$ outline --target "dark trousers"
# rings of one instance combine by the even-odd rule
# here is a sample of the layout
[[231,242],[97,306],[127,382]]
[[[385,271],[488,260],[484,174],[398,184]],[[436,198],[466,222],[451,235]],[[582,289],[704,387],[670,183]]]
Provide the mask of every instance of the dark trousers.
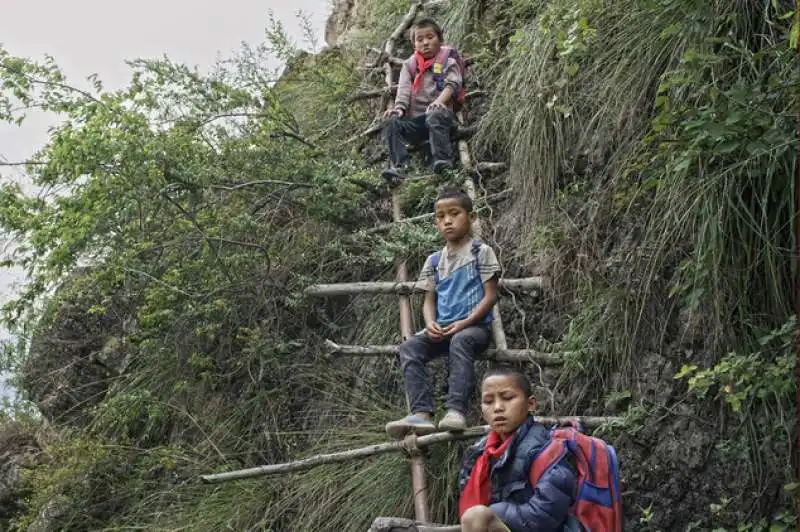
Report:
[[409,155],[405,146],[406,142],[415,145],[421,145],[425,140],[429,140],[433,161],[439,160],[453,162],[452,136],[455,125],[453,113],[448,110],[440,110],[429,114],[424,114],[411,117],[395,117],[390,120],[385,127],[385,136],[392,164],[397,167],[407,164],[409,160]]
[[403,342],[399,350],[406,392],[408,396],[412,413],[435,413],[430,377],[426,365],[431,360],[437,356],[448,355],[449,371],[448,393],[445,405],[447,409],[453,409],[467,415],[469,399],[475,383],[474,359],[489,346],[490,334],[487,326],[473,326],[457,333],[450,338],[439,341],[432,340],[425,334],[416,335]]

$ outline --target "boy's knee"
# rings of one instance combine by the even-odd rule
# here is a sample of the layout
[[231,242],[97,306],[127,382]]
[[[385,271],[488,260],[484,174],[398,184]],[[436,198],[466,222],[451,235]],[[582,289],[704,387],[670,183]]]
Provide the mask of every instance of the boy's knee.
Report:
[[461,516],[461,525],[471,531],[486,531],[496,516],[488,506],[477,505],[470,508]]
[[425,340],[418,336],[412,336],[401,344],[399,348],[399,357],[402,364],[425,357],[427,346]]
[[469,348],[484,343],[488,338],[488,333],[477,327],[471,327],[458,332],[451,338],[451,346],[464,347]]
[[384,125],[384,131],[399,131],[401,128],[401,124],[404,117],[392,116]]
[[435,125],[450,125],[452,121],[451,113],[447,110],[437,110],[433,112],[426,114],[425,121],[428,126]]

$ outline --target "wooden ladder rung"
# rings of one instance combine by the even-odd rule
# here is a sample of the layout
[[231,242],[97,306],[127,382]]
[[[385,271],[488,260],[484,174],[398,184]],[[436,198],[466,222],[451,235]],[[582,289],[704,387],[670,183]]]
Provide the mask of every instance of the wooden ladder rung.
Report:
[[370,528],[367,532],[461,532],[461,525],[447,525],[421,522],[405,518],[393,517],[378,517],[373,522]]
[[[202,475],[200,480],[210,483],[224,482],[267,475],[283,474],[311,469],[323,464],[340,463],[375,456],[381,454],[406,451],[405,443],[402,439],[376,444],[349,450],[317,455],[286,463],[264,465],[245,469]],[[416,438],[416,446],[423,447],[451,441],[480,438],[489,432],[489,426],[479,426],[469,427],[460,432],[437,432]],[[608,416],[535,416],[536,421],[546,426],[576,422],[588,429],[598,427],[605,424],[622,422],[624,418]]]
[[[310,285],[304,290],[305,295],[321,297],[355,294],[397,294],[406,295],[423,291],[421,285],[415,281],[394,282],[390,281],[376,281],[374,282],[364,282],[321,284]],[[532,290],[541,289],[546,286],[545,279],[538,276],[523,278],[504,278],[499,281],[499,287],[511,290]]]
[[[507,362],[533,362],[545,366],[554,366],[563,364],[564,353],[547,353],[529,349],[503,349],[491,348],[478,358]],[[333,355],[363,357],[396,355],[399,351],[399,345],[341,345],[327,339],[325,343],[328,348],[328,353]]]

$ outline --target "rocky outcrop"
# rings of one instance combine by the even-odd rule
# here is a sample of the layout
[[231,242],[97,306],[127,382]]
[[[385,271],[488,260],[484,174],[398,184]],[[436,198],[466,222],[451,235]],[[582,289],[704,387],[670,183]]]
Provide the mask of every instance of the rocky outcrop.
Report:
[[325,41],[329,47],[335,47],[345,45],[352,41],[366,22],[366,7],[368,2],[365,0],[334,0],[332,10],[326,24],[325,33]]
[[20,372],[20,380],[27,399],[33,401],[44,416],[54,424],[84,425],[87,420],[87,412],[103,399],[112,379],[122,372],[127,362],[127,352],[124,339],[132,321],[121,298],[115,301],[106,299],[88,271],[77,271],[57,291],[50,306],[33,337],[28,355]]
[[0,530],[8,530],[9,521],[13,520],[21,510],[21,506],[27,494],[23,471],[34,466],[40,453],[41,449],[34,432],[32,428],[20,422],[9,420],[2,420],[0,424]]

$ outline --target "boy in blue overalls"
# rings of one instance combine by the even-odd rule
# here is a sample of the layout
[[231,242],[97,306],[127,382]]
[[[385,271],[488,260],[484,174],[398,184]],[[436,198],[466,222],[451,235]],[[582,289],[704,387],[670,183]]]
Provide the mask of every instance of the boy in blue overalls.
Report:
[[469,397],[474,387],[474,359],[489,345],[493,306],[497,299],[497,282],[500,266],[493,251],[488,245],[472,239],[471,226],[476,217],[470,196],[459,190],[446,190],[439,194],[435,206],[435,225],[446,241],[445,248],[427,258],[419,279],[426,293],[423,311],[426,327],[425,331],[410,338],[400,346],[400,356],[406,392],[410,402],[411,415],[386,425],[387,434],[395,438],[401,438],[410,430],[420,435],[438,431],[432,419],[435,412],[429,375],[425,364],[437,355],[449,355],[449,382],[446,404],[447,412],[438,424],[438,430],[456,431],[465,429]]

